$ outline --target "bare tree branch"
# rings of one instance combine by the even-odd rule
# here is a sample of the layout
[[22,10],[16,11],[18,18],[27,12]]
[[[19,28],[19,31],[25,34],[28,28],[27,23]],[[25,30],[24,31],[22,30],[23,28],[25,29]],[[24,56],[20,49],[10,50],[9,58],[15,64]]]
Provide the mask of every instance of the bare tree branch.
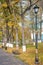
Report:
[[[12,14],[11,5],[10,4],[11,0],[6,0],[6,2],[8,6],[9,7],[7,7],[10,13],[11,14]],[[15,2],[15,4],[19,3],[17,2],[19,1]],[[17,11],[16,13],[19,15],[20,15]]]
[[10,4],[11,0],[6,0],[8,11],[9,9],[10,14],[12,14],[11,8]]
[[30,4],[31,7],[32,2],[33,1],[29,0]]
[[[25,11],[21,13],[21,14],[16,11],[17,14],[21,16],[25,14],[26,12],[26,11],[30,10],[32,6],[36,4],[36,3],[40,1],[41,0],[38,0],[34,3],[32,4],[31,0],[29,0],[30,4],[30,6],[25,9]],[[10,0],[6,0],[8,7],[7,7],[11,15],[12,12],[10,8],[9,1],[10,3]],[[17,4],[17,3],[16,2],[16,4]]]
[[36,4],[36,3],[40,1],[41,0],[38,0],[34,3],[32,5],[30,0],[30,6],[25,9],[25,10],[21,15],[25,14],[26,11],[30,10],[32,6]]

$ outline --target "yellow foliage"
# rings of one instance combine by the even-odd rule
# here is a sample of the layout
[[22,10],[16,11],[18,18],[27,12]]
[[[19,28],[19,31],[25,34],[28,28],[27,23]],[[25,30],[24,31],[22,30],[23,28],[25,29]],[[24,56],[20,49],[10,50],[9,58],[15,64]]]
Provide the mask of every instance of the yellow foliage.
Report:
[[6,8],[8,6],[6,5],[8,4],[4,3],[1,5]]
[[22,33],[19,29],[18,34],[19,39],[23,38],[22,37]]
[[10,3],[12,4],[16,4],[14,3],[21,1],[19,0],[15,0]]
[[2,35],[2,32],[0,32],[0,35]]
[[2,44],[0,44],[0,48],[2,48]]
[[14,3],[21,1],[19,0],[13,0],[16,2]]
[[12,53],[13,49],[14,48],[7,48],[7,52],[5,49],[5,52]]
[[10,26],[15,25],[13,24],[15,23],[10,21],[8,24],[8,26]]

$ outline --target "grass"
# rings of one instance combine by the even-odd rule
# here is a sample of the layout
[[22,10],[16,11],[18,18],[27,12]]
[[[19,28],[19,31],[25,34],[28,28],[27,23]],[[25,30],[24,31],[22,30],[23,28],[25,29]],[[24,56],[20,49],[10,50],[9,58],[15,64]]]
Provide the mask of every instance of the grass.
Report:
[[[31,45],[27,45],[27,51],[24,53],[22,52],[22,48],[21,47],[17,50],[21,53],[18,55],[13,55],[17,58],[18,58],[26,63],[28,63],[28,65],[34,65],[35,61],[35,46],[34,46],[30,44]],[[39,54],[38,54],[41,65],[43,65],[43,43],[39,43],[41,44],[38,44],[38,50]],[[8,48],[6,52],[11,53],[13,53],[11,52],[16,50],[16,47],[12,48]]]

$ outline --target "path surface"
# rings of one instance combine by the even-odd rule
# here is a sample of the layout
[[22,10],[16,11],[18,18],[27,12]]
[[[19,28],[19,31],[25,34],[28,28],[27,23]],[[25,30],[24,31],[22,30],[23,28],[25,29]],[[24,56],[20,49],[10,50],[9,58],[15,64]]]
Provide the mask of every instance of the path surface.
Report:
[[26,64],[20,60],[19,60],[16,58],[11,54],[9,54],[5,52],[1,49],[0,50],[0,65],[28,65]]

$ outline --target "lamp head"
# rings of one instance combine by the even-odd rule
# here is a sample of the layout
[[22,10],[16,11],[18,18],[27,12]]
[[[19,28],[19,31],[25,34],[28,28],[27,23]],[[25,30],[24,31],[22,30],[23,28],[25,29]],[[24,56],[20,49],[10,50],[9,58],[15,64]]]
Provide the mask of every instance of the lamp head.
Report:
[[36,4],[33,9],[34,9],[35,14],[37,14],[39,9],[39,8]]

